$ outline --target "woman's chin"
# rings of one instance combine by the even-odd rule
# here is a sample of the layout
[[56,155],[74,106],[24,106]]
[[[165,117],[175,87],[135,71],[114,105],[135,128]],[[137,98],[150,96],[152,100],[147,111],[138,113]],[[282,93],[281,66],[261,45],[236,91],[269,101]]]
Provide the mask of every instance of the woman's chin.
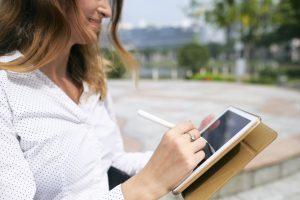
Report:
[[85,45],[92,44],[96,44],[98,41],[98,34],[92,33],[90,34],[89,34],[88,38],[84,39],[85,38],[80,38],[80,39],[75,41],[75,42],[72,43],[76,44]]
[[88,44],[94,44],[98,42],[98,36],[96,35],[97,36],[90,37],[89,41],[85,42]]
[[95,30],[91,31],[91,33],[89,34],[89,38],[87,42],[89,44],[93,44],[97,42],[98,42],[99,35],[99,31],[96,31]]

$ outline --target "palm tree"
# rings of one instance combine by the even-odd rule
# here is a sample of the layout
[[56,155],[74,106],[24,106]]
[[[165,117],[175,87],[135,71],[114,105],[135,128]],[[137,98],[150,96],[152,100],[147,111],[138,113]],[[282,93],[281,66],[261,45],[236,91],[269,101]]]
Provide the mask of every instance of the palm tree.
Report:
[[[206,18],[205,18],[207,22],[212,23],[225,30],[226,43],[230,45],[231,44],[233,43],[233,36],[234,38],[233,32],[237,19],[237,6],[235,0],[215,0],[214,3],[214,8],[206,13]],[[226,53],[226,58],[229,59],[230,52],[228,50]]]

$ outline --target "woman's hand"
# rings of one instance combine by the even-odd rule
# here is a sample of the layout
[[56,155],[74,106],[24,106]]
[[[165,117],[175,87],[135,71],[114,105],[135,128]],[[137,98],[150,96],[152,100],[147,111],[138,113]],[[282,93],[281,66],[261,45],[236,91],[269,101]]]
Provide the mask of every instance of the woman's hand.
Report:
[[[173,128],[166,132],[150,160],[142,171],[138,174],[130,179],[122,185],[122,188],[125,199],[140,199],[142,193],[143,199],[157,199],[172,190],[184,178],[190,173],[205,156],[204,152],[202,150],[206,144],[205,140],[201,138],[199,130],[190,122],[185,122],[177,125]],[[191,140],[193,135],[197,140]],[[206,124],[207,119],[201,124]]]

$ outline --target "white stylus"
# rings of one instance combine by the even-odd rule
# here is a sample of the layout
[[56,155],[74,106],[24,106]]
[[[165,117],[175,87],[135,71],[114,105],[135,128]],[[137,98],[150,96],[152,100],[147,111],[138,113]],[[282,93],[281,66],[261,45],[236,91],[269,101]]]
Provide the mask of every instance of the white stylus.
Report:
[[138,110],[138,114],[146,119],[148,119],[149,120],[157,123],[168,128],[172,128],[176,126],[175,125],[167,121],[162,119],[147,112],[142,110]]
[[[159,124],[168,128],[172,128],[176,126],[175,125],[167,121],[162,119],[147,112],[142,110],[138,110],[138,114],[146,119],[147,119],[151,121]],[[208,143],[206,139],[202,137],[202,139],[204,139],[208,145],[210,149],[212,152],[213,154],[215,151],[215,149]]]

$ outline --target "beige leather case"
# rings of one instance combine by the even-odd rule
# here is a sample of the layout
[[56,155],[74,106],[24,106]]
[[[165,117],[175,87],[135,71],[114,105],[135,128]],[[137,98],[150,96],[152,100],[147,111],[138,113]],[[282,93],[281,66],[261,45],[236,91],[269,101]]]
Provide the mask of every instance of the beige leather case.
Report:
[[277,133],[273,130],[264,124],[260,123],[243,139],[218,161],[212,166],[194,182],[187,188],[182,192],[182,194],[185,200],[201,200],[210,199],[213,195],[215,193],[246,166],[249,162],[265,148],[276,139]]

